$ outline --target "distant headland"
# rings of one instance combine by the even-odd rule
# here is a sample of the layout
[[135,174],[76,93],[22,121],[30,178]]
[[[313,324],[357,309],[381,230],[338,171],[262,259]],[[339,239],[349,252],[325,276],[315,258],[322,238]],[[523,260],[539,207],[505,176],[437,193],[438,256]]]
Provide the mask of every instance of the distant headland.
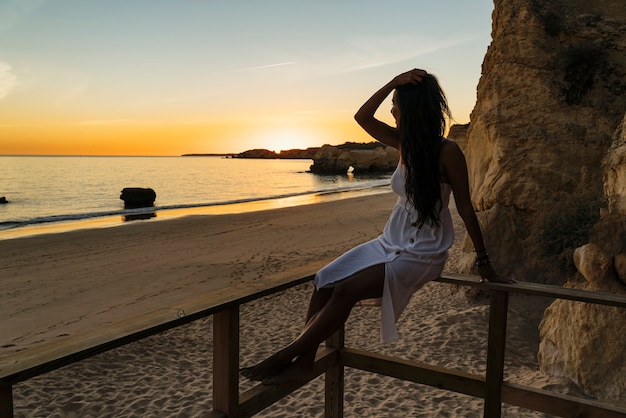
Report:
[[[255,149],[249,150],[239,153],[227,153],[223,154],[211,153],[201,153],[183,154],[182,157],[195,157],[218,156],[228,158],[240,158],[263,159],[314,159],[315,155],[319,152],[322,147],[309,147],[305,149],[295,149],[283,150],[276,152],[266,149]],[[378,148],[387,148],[382,144],[375,141],[367,143],[346,142],[340,145],[331,146],[342,150],[372,150]],[[328,147],[331,145],[325,145],[323,147]]]
[[[361,143],[347,142],[338,146],[324,145],[320,147],[312,147],[305,149],[297,149],[283,150],[278,153],[265,149],[255,149],[236,154],[220,154],[225,158],[272,159],[312,159],[313,163],[310,168],[311,172],[321,174],[344,174],[348,172],[359,173],[392,172],[395,168],[398,160],[398,151],[378,142]],[[185,154],[182,156],[215,156],[218,154]]]
[[[343,174],[350,172],[355,174],[362,173],[370,173],[391,172],[396,168],[399,156],[397,150],[375,141],[366,143],[346,142],[340,145],[324,145],[320,147],[311,147],[304,149],[298,149],[282,150],[278,153],[267,149],[253,149],[239,153],[225,154],[183,154],[184,157],[194,157],[219,156],[225,158],[260,159],[309,159],[314,160],[309,171],[319,174]],[[454,140],[464,149],[465,142],[470,123],[462,125],[452,125],[447,137]]]

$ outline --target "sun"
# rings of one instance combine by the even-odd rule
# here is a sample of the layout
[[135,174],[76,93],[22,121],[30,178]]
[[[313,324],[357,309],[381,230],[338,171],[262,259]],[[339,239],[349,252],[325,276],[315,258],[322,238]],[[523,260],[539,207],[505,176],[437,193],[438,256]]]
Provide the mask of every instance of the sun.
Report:
[[307,131],[295,129],[281,129],[268,132],[261,138],[259,138],[259,143],[263,144],[262,147],[278,153],[283,150],[298,149],[305,149],[314,146],[316,142],[314,134]]

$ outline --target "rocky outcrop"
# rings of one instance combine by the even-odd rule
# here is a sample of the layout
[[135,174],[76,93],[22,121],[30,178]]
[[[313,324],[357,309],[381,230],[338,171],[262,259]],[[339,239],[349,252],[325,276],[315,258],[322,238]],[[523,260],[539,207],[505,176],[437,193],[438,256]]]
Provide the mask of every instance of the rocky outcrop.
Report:
[[[576,383],[589,395],[603,400],[626,401],[626,334],[623,329],[626,322],[626,309],[557,300],[546,311],[540,326],[541,341],[538,356],[541,370],[548,374],[567,377]],[[626,295],[626,271],[624,264],[626,257],[626,176],[626,115],[603,162],[605,186],[604,190],[608,205],[594,231],[591,242],[576,249],[573,258],[577,269],[584,280],[569,280],[567,287]]]
[[[477,95],[477,103],[471,115],[466,151],[473,198],[493,260],[500,271],[517,279],[561,283],[568,267],[572,269],[571,256],[573,249],[586,242],[589,228],[597,222],[603,187],[600,163],[611,143],[611,138],[626,109],[626,9],[609,0],[591,2],[580,0],[496,0],[493,15],[492,41],[484,59]],[[471,271],[471,242],[466,238],[463,248],[466,253],[463,270]],[[557,259],[567,260],[564,267],[557,264]]]
[[614,140],[610,148],[604,161],[604,192],[608,202],[607,213],[611,213],[620,214],[626,216],[626,113],[621,124],[616,132]]
[[345,174],[352,167],[352,173],[392,172],[395,169],[398,163],[399,156],[398,151],[391,147],[377,146],[372,149],[364,149],[344,148],[327,145],[323,145],[315,155],[313,164],[310,168],[311,172],[321,174]]
[[[473,199],[492,258],[498,270],[518,280],[555,283],[577,288],[626,294],[623,280],[626,274],[626,156],[623,121],[626,104],[626,9],[622,3],[609,0],[588,1],[580,0],[495,0],[491,43],[485,56],[467,140],[466,151]],[[541,342],[538,356],[541,368],[545,373],[568,377],[592,397],[623,402],[626,398],[626,313],[622,309],[558,300],[547,309],[540,327]],[[471,242],[466,237],[463,248],[467,255],[461,264],[463,273],[471,271]]]
[[315,155],[319,150],[319,147],[310,147],[306,149],[299,149],[281,150],[279,154],[278,153],[279,158],[284,159],[313,159]]
[[237,158],[267,159],[313,159],[315,155],[318,151],[320,147],[310,147],[306,149],[299,149],[281,150],[280,153],[265,149],[256,149],[245,151],[234,156]]
[[464,152],[466,151],[467,137],[468,132],[470,124],[469,123],[465,124],[455,124],[450,127],[447,137],[448,138],[456,142],[459,146]]
[[156,199],[156,193],[153,189],[149,188],[142,188],[133,187],[129,188],[124,188],[121,192],[120,199],[124,201],[124,206],[126,209],[146,207],[150,207],[154,206],[154,202]]
[[237,158],[266,159],[278,159],[278,154],[272,151],[265,149],[251,149],[253,150],[248,150],[241,153],[237,155]]

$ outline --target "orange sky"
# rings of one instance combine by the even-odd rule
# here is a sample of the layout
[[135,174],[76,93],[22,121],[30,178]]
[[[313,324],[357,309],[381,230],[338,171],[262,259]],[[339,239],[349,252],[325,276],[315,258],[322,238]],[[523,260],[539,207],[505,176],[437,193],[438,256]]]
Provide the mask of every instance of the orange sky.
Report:
[[[80,123],[44,122],[30,125],[0,126],[0,134],[3,139],[0,148],[0,154],[101,155],[178,155],[186,153],[230,153],[256,148],[265,148],[277,151],[294,148],[305,148],[329,143],[336,144],[348,141],[367,142],[371,140],[354,122],[351,115],[335,120],[328,116],[316,117],[285,118],[278,120],[260,118],[256,120],[228,120],[212,123],[167,120],[142,123],[124,120]],[[206,145],[210,137],[210,148]]]
[[[259,2],[152,2],[148,0],[95,2],[44,1],[0,4],[0,154],[101,155],[178,155],[186,153],[235,153],[255,148],[278,150],[356,141],[368,143],[371,139],[358,128],[352,116],[367,97],[396,74],[418,66],[438,76],[446,92],[456,123],[467,123],[472,109],[483,56],[490,41],[492,1],[441,0],[425,10],[415,1],[367,2],[355,1],[286,2],[278,0]],[[379,117],[390,123],[389,101],[381,107]]]

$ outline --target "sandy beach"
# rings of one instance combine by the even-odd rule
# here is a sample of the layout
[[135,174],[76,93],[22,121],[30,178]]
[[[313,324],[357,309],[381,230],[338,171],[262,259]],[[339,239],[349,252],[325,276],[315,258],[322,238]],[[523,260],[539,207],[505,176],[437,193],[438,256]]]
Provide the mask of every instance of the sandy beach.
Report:
[[[355,245],[378,236],[396,199],[390,192],[330,202],[257,212],[136,222],[117,227],[76,231],[0,241],[2,335],[0,341],[0,355],[4,356],[23,349],[99,327],[233,285],[262,282],[268,276],[308,265],[318,267]],[[113,350],[14,386],[16,417],[202,417],[211,406],[211,322],[209,318]],[[383,346],[379,341],[379,309],[368,307],[356,307],[346,326],[347,345],[474,373],[484,373],[485,366],[488,306],[483,303],[469,303],[446,284],[432,283],[417,293],[399,322],[400,340]],[[482,417],[482,400],[349,369],[346,374],[345,417]],[[243,306],[241,317],[241,365],[257,362],[294,338],[301,327],[311,287],[309,283]],[[509,318],[505,378],[513,382],[575,395],[578,391],[564,379],[544,376],[538,369],[536,355],[539,342],[537,326],[549,301],[513,298]],[[323,417],[323,379],[318,379],[256,416],[265,417]],[[457,236],[446,271],[453,271],[463,233],[462,224],[453,209]],[[509,417],[541,417],[545,415],[506,406],[503,415]],[[241,380],[242,391],[250,387],[252,383]]]

